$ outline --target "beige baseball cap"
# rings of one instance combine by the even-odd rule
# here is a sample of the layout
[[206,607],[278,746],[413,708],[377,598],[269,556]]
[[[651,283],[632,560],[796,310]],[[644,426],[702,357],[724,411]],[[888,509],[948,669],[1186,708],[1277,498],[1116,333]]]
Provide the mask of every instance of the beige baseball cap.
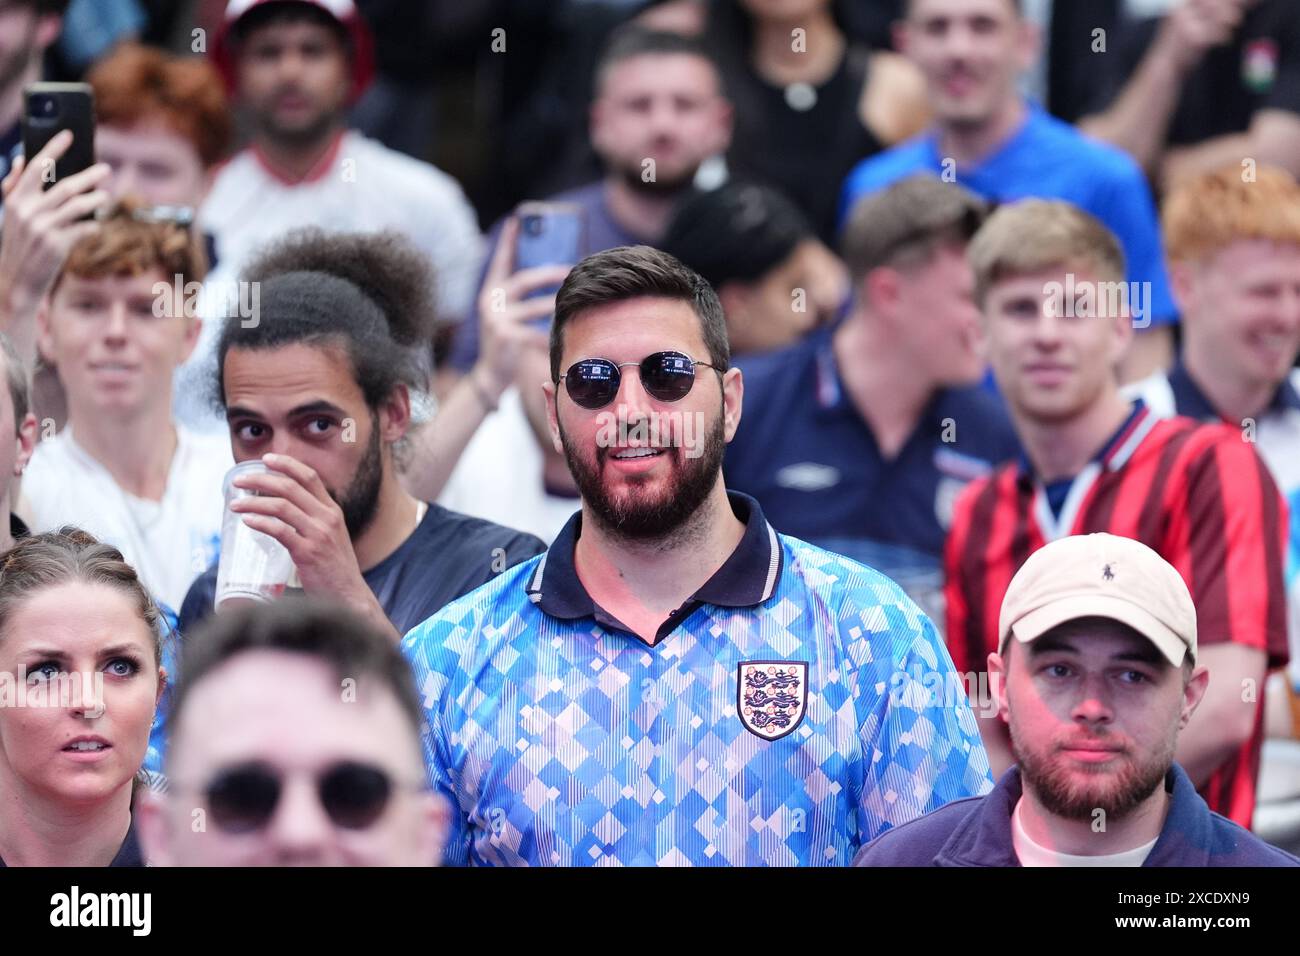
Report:
[[1148,638],[1174,666],[1180,666],[1187,654],[1194,665],[1197,654],[1196,610],[1188,589],[1180,574],[1155,551],[1138,541],[1106,533],[1062,537],[1033,553],[1013,577],[1002,603],[999,626],[999,653],[1003,653],[1012,635],[1022,643],[1029,643],[1060,624],[1083,617],[1104,617],[1124,623]]

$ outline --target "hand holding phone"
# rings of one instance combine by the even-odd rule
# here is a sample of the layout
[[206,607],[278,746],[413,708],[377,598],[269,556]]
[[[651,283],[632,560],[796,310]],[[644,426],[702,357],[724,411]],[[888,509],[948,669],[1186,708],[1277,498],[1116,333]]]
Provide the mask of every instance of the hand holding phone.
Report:
[[[585,210],[580,206],[570,203],[526,202],[519,206],[516,215],[519,224],[515,252],[515,268],[520,271],[543,266],[564,265],[571,267],[582,258],[585,247]],[[552,296],[559,290],[557,286],[535,290],[527,297]]]
[[93,131],[81,106],[64,110],[38,95],[47,84],[37,84],[27,90],[23,128],[26,153],[13,166],[1,187],[4,198],[4,226],[0,241],[0,306],[8,310],[8,328],[26,355],[34,334],[30,329],[37,304],[53,282],[71,249],[84,237],[99,228],[92,215],[111,200],[105,185],[111,173],[106,164],[88,165],[89,156],[93,154]]
[[[64,179],[90,168],[94,162],[94,105],[92,87],[83,83],[33,83],[24,88],[24,109],[22,121],[23,148],[28,164],[38,172],[44,189],[48,190]],[[58,134],[65,130],[72,133],[72,141],[60,157],[45,157],[32,162]]]

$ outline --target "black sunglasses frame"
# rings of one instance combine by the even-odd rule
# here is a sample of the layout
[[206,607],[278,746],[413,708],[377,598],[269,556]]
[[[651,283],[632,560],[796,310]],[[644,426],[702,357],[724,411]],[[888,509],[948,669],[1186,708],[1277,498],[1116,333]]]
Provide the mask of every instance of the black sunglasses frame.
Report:
[[[574,363],[567,371],[559,376],[559,381],[564,383],[565,389],[571,400],[580,407],[592,411],[608,407],[616,398],[621,387],[622,369],[631,366],[638,367],[641,385],[653,399],[666,403],[674,403],[682,400],[691,392],[697,379],[695,368],[703,367],[722,372],[711,362],[697,360],[686,354],[675,350],[662,350],[648,355],[640,361],[618,363],[599,357],[586,358]],[[661,367],[664,356],[680,357],[689,363],[689,370],[690,386],[679,395],[668,397],[656,393],[656,388],[647,380],[647,376],[655,374],[656,369],[647,370],[647,363],[658,359]],[[574,394],[571,376],[578,367],[589,363],[602,363],[611,371],[607,378],[609,393],[608,398],[598,404],[590,404],[580,399]]]
[[[284,792],[284,774],[270,764],[256,761],[223,768],[212,775],[204,785],[198,788],[203,794],[211,820],[223,832],[233,834],[253,833],[264,829],[273,818]],[[315,778],[316,798],[333,825],[341,830],[360,831],[373,826],[390,806],[394,793],[403,789],[418,791],[427,790],[427,783],[412,784],[399,781],[387,770],[378,766],[357,761],[343,760],[327,766]],[[382,794],[355,817],[348,817],[349,808],[340,806],[327,791],[333,784],[340,784],[339,773],[358,772],[371,775],[370,784],[378,784]],[[259,776],[258,785],[269,785],[263,806],[258,806],[255,811],[224,806],[220,791],[223,785],[229,785],[242,775],[247,780]],[[354,775],[353,786],[358,781]]]

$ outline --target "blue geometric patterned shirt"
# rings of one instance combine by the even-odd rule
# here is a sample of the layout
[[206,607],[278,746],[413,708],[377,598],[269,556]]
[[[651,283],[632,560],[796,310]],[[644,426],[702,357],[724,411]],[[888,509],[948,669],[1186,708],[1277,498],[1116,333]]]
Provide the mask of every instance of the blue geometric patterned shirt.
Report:
[[666,620],[651,645],[593,603],[574,570],[573,554],[582,514],[571,519],[550,549],[449,605],[408,634],[402,646],[414,667],[426,714],[423,741],[431,782],[456,810],[445,863],[456,865],[849,865],[859,847],[890,828],[959,798],[991,790],[988,762],[965,694],[920,693],[920,688],[956,684],[949,656],[930,622],[892,581],[863,565],[772,531],[754,499],[732,492],[732,509],[747,526],[741,543],[716,574]]

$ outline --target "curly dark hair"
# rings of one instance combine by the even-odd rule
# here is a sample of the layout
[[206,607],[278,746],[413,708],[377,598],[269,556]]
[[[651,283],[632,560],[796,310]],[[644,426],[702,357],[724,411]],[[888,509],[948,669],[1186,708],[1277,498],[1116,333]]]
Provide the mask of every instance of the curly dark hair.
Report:
[[217,404],[224,405],[224,361],[229,349],[272,349],[303,342],[344,347],[369,407],[376,410],[400,383],[417,390],[427,387],[431,369],[432,345],[436,316],[433,273],[426,256],[407,239],[396,233],[333,233],[314,228],[295,230],[269,246],[243,271],[243,280],[259,285],[260,312],[255,323],[247,324],[237,318],[225,321],[217,345]]

